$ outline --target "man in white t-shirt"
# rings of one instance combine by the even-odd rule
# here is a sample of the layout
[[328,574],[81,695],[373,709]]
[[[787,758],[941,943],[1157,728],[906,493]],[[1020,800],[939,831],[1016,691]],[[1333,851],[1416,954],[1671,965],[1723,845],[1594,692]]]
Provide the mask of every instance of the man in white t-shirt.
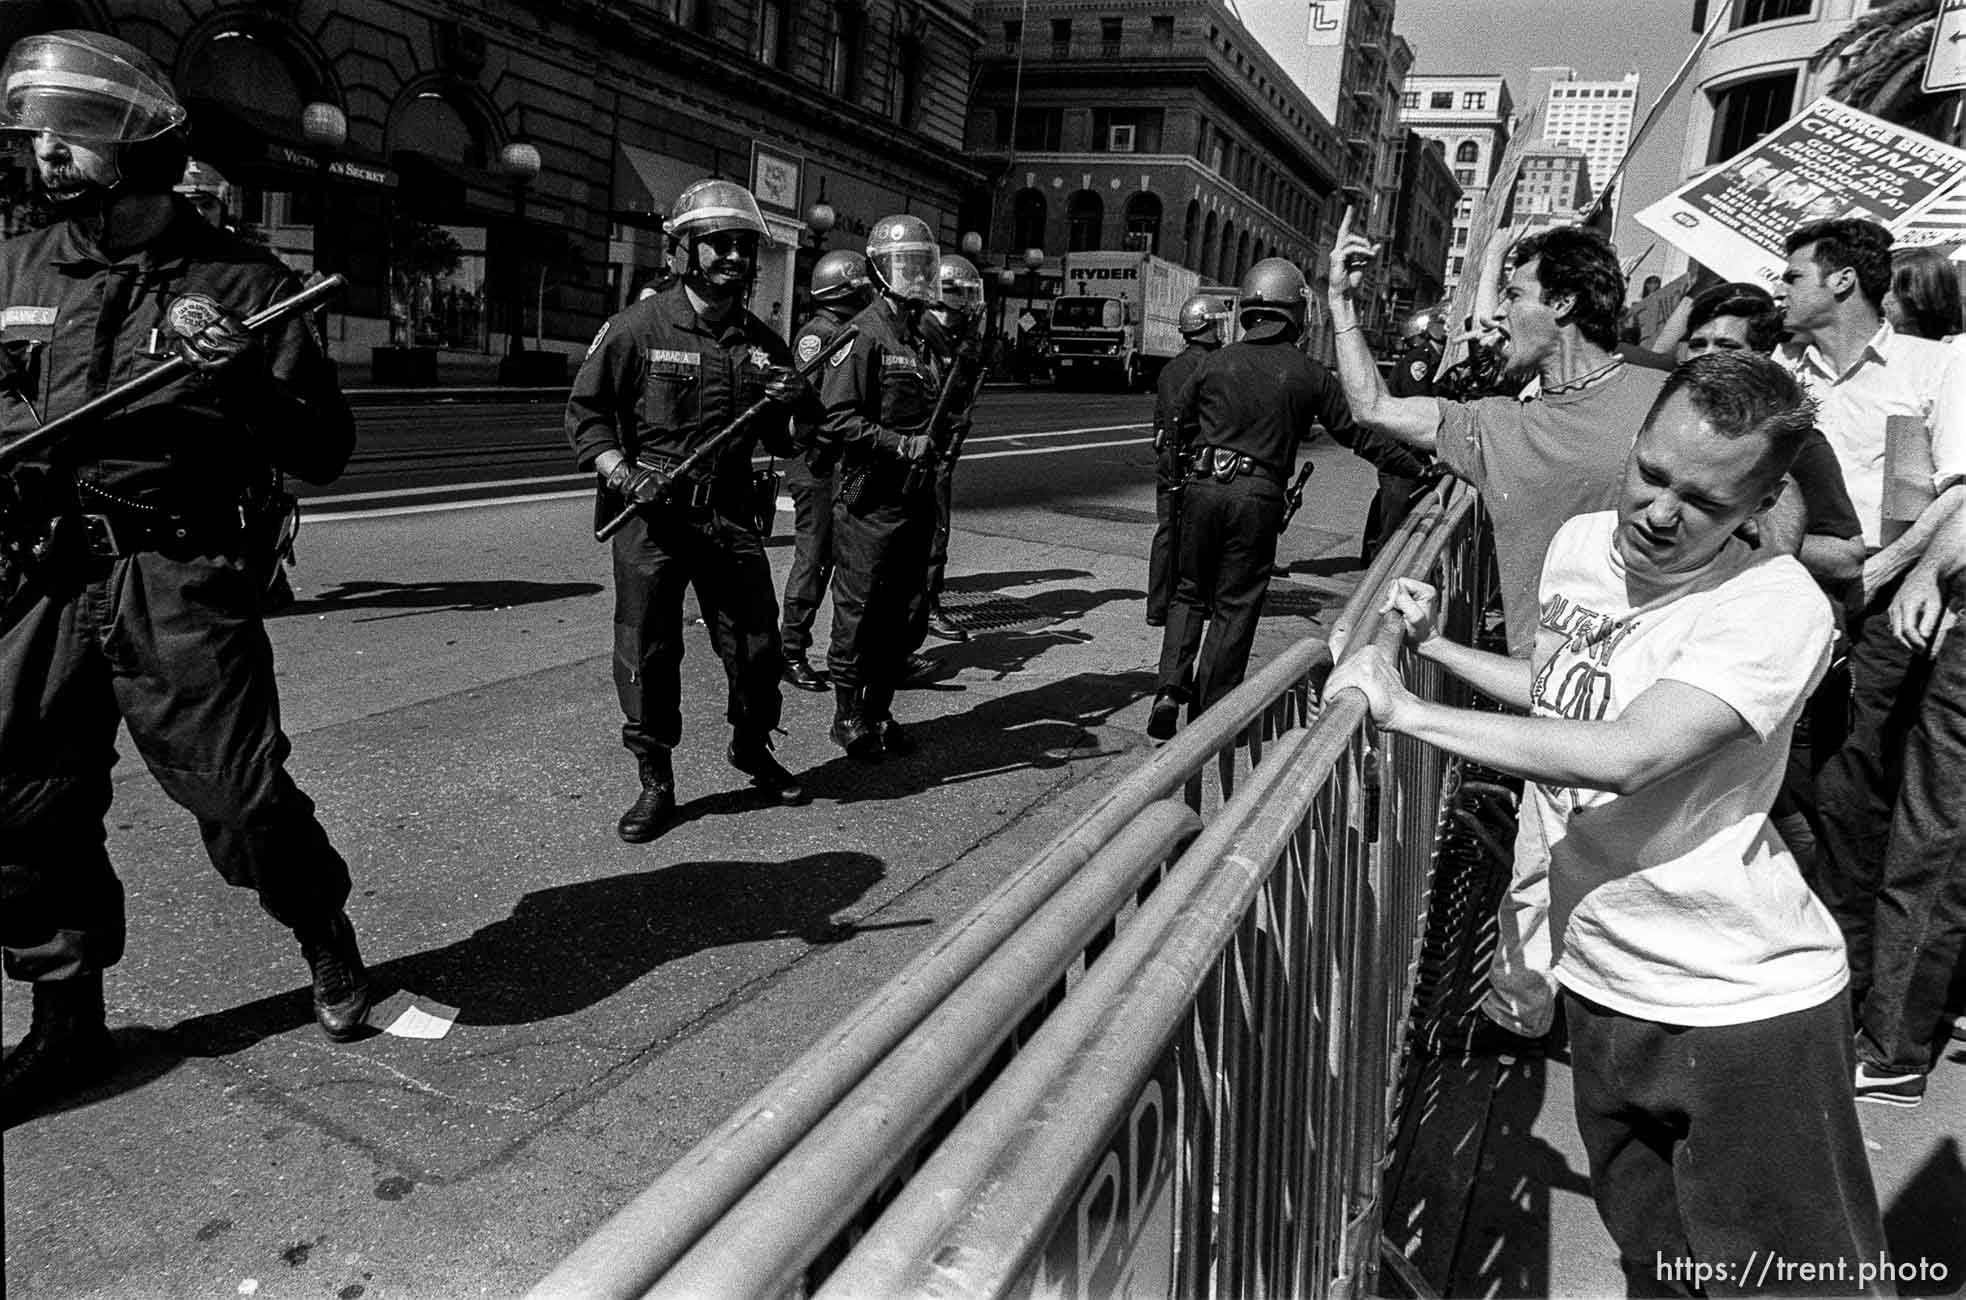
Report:
[[1717,1293],[1821,1286],[1792,1275],[1735,1276],[1749,1258],[1847,1260],[1847,1277],[1828,1279],[1829,1292],[1860,1291],[1859,1262],[1876,1260],[1884,1241],[1853,1097],[1854,1059],[1843,940],[1769,820],[1795,721],[1829,661],[1833,615],[1826,599],[1797,560],[1750,549],[1733,532],[1772,504],[1813,417],[1809,402],[1781,365],[1753,354],[1700,357],[1673,372],[1631,449],[1616,511],[1575,516],[1555,535],[1544,561],[1538,639],[1529,663],[1449,643],[1434,634],[1433,592],[1402,581],[1388,605],[1405,616],[1418,651],[1495,699],[1531,710],[1528,718],[1451,708],[1409,695],[1384,654],[1365,648],[1334,671],[1326,690],[1363,689],[1379,725],[1526,778],[1548,837],[1555,968],[1571,1042],[1577,1115],[1600,1213],[1618,1246],[1634,1294],[1667,1294],[1701,1279]]

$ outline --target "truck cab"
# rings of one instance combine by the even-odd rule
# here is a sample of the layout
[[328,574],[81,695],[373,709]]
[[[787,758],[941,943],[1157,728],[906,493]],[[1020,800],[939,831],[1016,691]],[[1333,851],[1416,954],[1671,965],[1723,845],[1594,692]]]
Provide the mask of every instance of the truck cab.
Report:
[[1133,342],[1136,333],[1131,301],[1117,297],[1084,294],[1054,299],[1049,330],[1048,359],[1053,373],[1061,384],[1103,375],[1131,389],[1138,384],[1139,370]]

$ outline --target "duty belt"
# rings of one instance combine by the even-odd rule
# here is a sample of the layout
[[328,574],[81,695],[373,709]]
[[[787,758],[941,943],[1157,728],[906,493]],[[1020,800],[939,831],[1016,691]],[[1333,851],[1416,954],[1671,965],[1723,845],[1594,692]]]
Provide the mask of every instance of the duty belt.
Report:
[[[680,511],[704,511],[711,507],[715,493],[716,481],[714,477],[693,477],[676,482],[671,487],[667,506]],[[681,462],[683,458],[643,452],[636,455],[634,462],[639,468],[651,469],[669,476]]]
[[104,558],[119,558],[147,551],[171,554],[234,553],[242,549],[248,529],[241,509],[214,509],[189,514],[144,508],[84,512],[61,516],[55,523],[51,539],[57,547],[73,546],[89,555]]
[[1243,475],[1253,475],[1283,486],[1286,481],[1282,473],[1248,455],[1230,448],[1203,445],[1194,449],[1191,454],[1190,476],[1195,479],[1210,478],[1225,484]]

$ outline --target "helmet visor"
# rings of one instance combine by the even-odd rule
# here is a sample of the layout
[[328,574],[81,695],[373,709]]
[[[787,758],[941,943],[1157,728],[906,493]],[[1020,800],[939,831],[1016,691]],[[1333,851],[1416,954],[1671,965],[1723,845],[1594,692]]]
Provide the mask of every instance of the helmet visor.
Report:
[[151,139],[183,123],[187,114],[166,86],[127,61],[59,35],[44,35],[20,40],[0,69],[0,130],[50,133],[84,143],[131,143]]
[[940,259],[939,252],[933,244],[922,245],[908,244],[882,250],[870,258],[887,289],[896,296],[924,301],[937,301],[941,298],[939,281]]

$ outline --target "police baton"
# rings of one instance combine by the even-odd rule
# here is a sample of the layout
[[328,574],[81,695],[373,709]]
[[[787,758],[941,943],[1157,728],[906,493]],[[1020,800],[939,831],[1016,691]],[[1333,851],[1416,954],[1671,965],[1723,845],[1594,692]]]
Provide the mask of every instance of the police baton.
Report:
[[[172,383],[196,369],[191,362],[181,357],[174,357],[131,380],[108,391],[61,416],[0,445],[0,472],[5,470],[46,446],[64,439],[74,432],[122,409]],[[321,307],[345,286],[345,277],[335,273],[243,319],[242,327],[254,334],[291,316]]]
[[[677,486],[699,467],[705,459],[717,451],[753,419],[774,403],[773,399],[765,396],[741,412],[718,432],[692,450],[665,481],[659,485],[654,496],[645,501],[630,503],[614,517],[595,530],[595,542],[605,542],[621,529],[639,510],[664,504]],[[816,355],[795,369],[799,377],[808,381],[833,357],[856,339],[859,332],[858,326],[847,325]]]
[[1278,529],[1279,533],[1285,532],[1294,516],[1302,506],[1305,488],[1315,469],[1315,462],[1307,460],[1300,468],[1294,480],[1285,492],[1286,508]]

